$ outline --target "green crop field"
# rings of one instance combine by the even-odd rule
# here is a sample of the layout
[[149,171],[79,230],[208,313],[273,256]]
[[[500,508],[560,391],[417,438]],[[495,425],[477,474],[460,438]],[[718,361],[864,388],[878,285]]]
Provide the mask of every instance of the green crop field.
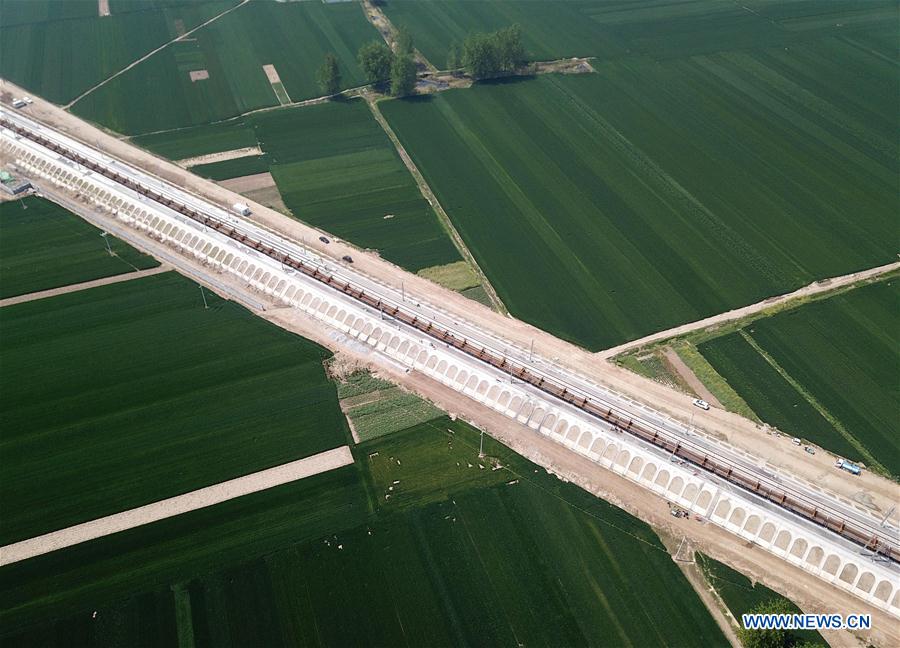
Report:
[[356,468],[349,467],[0,569],[0,611],[5,647],[65,639],[93,645],[184,642],[199,646],[240,645],[457,645],[620,644],[666,646],[724,646],[725,638],[651,529],[634,518],[570,484],[565,484],[488,438],[485,444],[487,467],[478,468],[478,431],[445,418],[358,446]]
[[268,112],[254,117],[257,136],[272,165],[271,170],[286,205],[297,218],[320,227],[361,247],[376,249],[385,258],[412,271],[460,260],[459,254],[391,144],[362,99]]
[[242,117],[220,123],[192,127],[131,138],[133,143],[161,156],[174,160],[179,160],[226,151],[257,146],[258,142],[250,118]]
[[700,344],[699,350],[712,366],[747,403],[762,421],[776,427],[787,434],[798,436],[837,453],[855,457],[856,451],[807,399],[758,353],[740,333],[734,333]]
[[[795,604],[776,592],[758,583],[752,583],[750,579],[726,565],[698,552],[696,559],[707,580],[720,596],[736,620],[740,623],[741,615],[752,611],[759,605],[774,600],[786,600],[794,613],[802,612]],[[794,632],[797,644],[807,642],[824,647],[827,643],[817,631],[803,630]]]
[[433,0],[426,2],[384,0],[384,11],[395,25],[408,27],[419,50],[436,66],[444,67],[451,42],[459,45],[470,33],[491,31],[516,23],[522,26],[525,47],[529,60],[543,60],[577,56],[594,56],[601,60],[617,59],[636,54],[656,59],[704,54],[729,49],[784,46],[802,38],[836,32],[855,38],[858,30],[880,29],[878,49],[896,59],[896,36],[897,4],[891,0],[835,0],[827,3],[756,0],[743,5],[675,0],[647,3],[595,0],[572,0],[565,2],[546,0],[493,0],[489,2],[469,2],[462,0]]
[[[223,0],[200,2],[181,0],[142,0],[136,3],[110,1],[111,16],[99,18],[97,2],[86,0],[61,2],[57,0],[4,0],[0,5],[0,75],[53,102],[66,103],[111,75],[175,37],[184,30],[191,29],[236,4],[238,0]],[[140,94],[146,102],[149,90],[145,86]]]
[[219,162],[198,165],[189,167],[190,171],[203,177],[218,181],[262,173],[269,171],[268,157],[264,155],[257,156],[247,156]]
[[814,280],[887,263],[895,258],[898,173],[896,91],[896,65],[873,49],[833,36],[813,38],[806,33],[789,47],[727,52],[655,61],[642,56],[595,62],[596,74],[495,82],[418,99],[386,102],[381,108],[511,313],[590,349],[601,348],[793,290]]
[[[355,57],[360,45],[379,36],[356,3],[327,4],[312,2],[287,3],[251,2],[196,32],[192,40],[178,42],[157,53],[75,104],[72,109],[80,116],[126,134],[140,134],[222,120],[255,109],[280,104],[262,67],[268,64],[274,65],[291,99],[297,101],[321,95],[314,74],[328,51],[337,55],[344,88],[362,84],[363,78]],[[190,72],[208,71],[208,78],[192,81]]]
[[0,482],[0,504],[5,512],[0,544],[5,544],[158,500],[343,445],[349,440],[349,431],[337,404],[335,387],[323,374],[324,349],[260,320],[242,308],[206,292],[209,309],[205,309],[198,286],[174,273],[159,275],[0,309],[0,389],[6,402],[0,417],[4,468]]
[[[154,628],[165,638],[176,632],[175,600],[180,585],[204,574],[217,574],[230,581],[230,569],[288,546],[362,524],[367,514],[366,495],[357,471],[352,465],[288,484],[17,563],[0,569],[0,634],[0,646],[51,644],[66,640],[72,645],[173,645],[171,640],[157,642],[143,636]],[[97,623],[91,618],[94,610],[98,610]]]
[[[364,248],[377,250],[382,257],[411,271],[460,261],[460,255],[397,154],[392,144],[363,101],[358,99],[303,107],[274,110],[226,122],[134,138],[135,143],[174,160],[250,146],[260,146],[286,206],[298,218]],[[193,171],[218,179],[265,171],[262,159],[242,159],[194,167]]]
[[761,418],[788,433],[810,439],[837,454],[871,465],[876,462],[892,475],[900,475],[900,431],[896,414],[900,406],[897,372],[900,365],[900,339],[895,322],[900,302],[899,280],[895,277],[755,321],[743,329],[783,370],[837,422],[843,433],[814,410],[806,397],[790,384],[738,333],[701,343],[700,350]]
[[125,243],[111,236],[107,238],[115,256],[110,255],[99,230],[65,209],[45,199],[29,196],[22,201],[0,202],[0,299],[20,295],[158,266],[156,260],[139,252]]

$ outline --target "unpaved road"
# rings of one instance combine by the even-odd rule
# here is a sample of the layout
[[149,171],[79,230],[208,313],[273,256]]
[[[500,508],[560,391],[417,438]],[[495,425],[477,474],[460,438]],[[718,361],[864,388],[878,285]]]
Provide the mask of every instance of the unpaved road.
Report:
[[172,266],[163,264],[156,268],[135,271],[94,280],[26,294],[0,300],[0,307],[4,307],[79,291],[112,284],[128,281],[158,274],[172,270]]
[[271,488],[344,466],[352,464],[353,458],[348,446],[342,446],[310,457],[203,488],[181,495],[5,546],[0,549],[0,566],[6,565],[94,539],[213,505],[242,496]]
[[663,350],[663,354],[676,372],[694,391],[701,399],[705,400],[712,405],[719,408],[724,409],[722,404],[699,379],[690,368],[672,348],[667,348]]
[[820,280],[793,292],[770,298],[763,301],[649,335],[596,353],[597,357],[609,359],[626,351],[639,348],[645,345],[746,317],[796,298],[812,296],[863,280],[877,277],[900,268],[900,261],[842,276]]

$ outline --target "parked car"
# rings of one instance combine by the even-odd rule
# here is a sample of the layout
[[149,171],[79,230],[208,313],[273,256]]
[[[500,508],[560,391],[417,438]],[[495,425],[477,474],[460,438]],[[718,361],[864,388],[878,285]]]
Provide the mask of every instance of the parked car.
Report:
[[694,399],[692,402],[694,406],[698,407],[704,410],[709,410],[710,406],[708,402],[704,400],[700,399]]
[[800,446],[802,443],[801,439],[796,437],[792,439],[792,443],[795,445]]
[[815,454],[815,449],[812,447],[807,445],[804,449],[808,454],[813,455]]
[[344,255],[341,259],[348,263],[353,263],[353,260],[351,256],[349,255]]
[[326,244],[330,243],[329,239],[328,238],[324,236],[320,236],[319,239],[322,243]]

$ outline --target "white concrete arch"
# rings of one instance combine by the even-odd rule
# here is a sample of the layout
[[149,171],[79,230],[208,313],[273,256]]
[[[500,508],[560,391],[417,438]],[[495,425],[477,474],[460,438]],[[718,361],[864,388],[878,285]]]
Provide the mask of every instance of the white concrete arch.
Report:
[[786,530],[780,530],[775,539],[774,545],[778,549],[786,552],[793,538],[791,533]]

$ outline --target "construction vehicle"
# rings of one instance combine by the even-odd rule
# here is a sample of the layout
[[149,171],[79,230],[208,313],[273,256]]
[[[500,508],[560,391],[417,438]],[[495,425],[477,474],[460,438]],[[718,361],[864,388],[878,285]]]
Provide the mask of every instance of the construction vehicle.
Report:
[[836,467],[844,470],[854,475],[861,475],[861,470],[860,466],[852,462],[842,459],[838,459],[835,465]]

